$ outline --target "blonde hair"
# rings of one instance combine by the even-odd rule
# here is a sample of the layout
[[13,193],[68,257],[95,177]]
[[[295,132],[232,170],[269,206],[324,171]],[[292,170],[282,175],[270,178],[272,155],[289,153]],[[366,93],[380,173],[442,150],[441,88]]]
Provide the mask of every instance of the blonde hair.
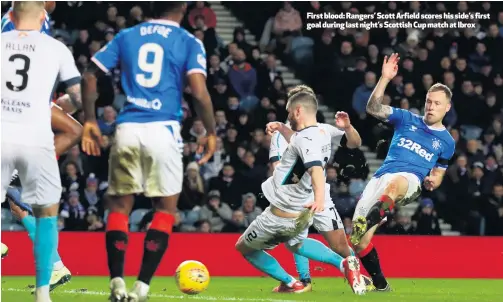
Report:
[[315,95],[315,94],[312,88],[306,85],[301,84],[294,87],[288,92],[287,97],[289,99],[294,96],[294,95],[302,92],[309,93]]
[[44,12],[45,6],[45,1],[13,1],[12,5],[14,18],[19,19],[26,16],[33,17],[37,17],[42,13]]
[[286,107],[288,110],[291,106],[300,105],[308,111],[312,113],[316,113],[318,109],[318,102],[313,90],[309,87],[304,85],[300,85],[292,89],[288,94],[288,101]]
[[204,193],[204,184],[201,176],[199,173],[199,166],[196,162],[192,162],[187,165],[186,171],[191,170],[195,170],[197,173],[195,179],[193,179],[189,177],[187,177],[188,184],[191,189],[197,191],[201,193]]
[[429,88],[427,93],[433,92],[437,92],[439,91],[444,92],[450,103],[452,96],[453,95],[451,89],[445,85],[440,83],[436,83]]

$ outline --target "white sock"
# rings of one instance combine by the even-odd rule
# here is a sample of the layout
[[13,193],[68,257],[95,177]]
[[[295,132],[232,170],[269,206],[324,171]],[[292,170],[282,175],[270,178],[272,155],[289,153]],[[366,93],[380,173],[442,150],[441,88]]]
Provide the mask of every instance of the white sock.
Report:
[[291,277],[293,279],[286,285],[291,288],[296,281],[297,283],[297,280],[295,278]]
[[35,294],[36,296],[36,301],[39,302],[43,302],[50,301],[49,289],[49,285],[46,285],[36,288]]
[[64,265],[62,261],[58,261],[54,263],[53,266],[53,270],[57,270],[56,271],[61,269],[65,266]]
[[345,260],[341,261],[339,268],[340,272],[344,275],[345,275],[344,262],[348,260],[344,259]]

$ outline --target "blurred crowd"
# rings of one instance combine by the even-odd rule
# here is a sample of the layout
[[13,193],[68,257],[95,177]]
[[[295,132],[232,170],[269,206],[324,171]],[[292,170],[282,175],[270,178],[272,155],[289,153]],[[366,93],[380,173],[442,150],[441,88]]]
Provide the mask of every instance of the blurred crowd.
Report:
[[[393,129],[366,114],[365,105],[379,76],[383,57],[397,51],[401,56],[400,72],[390,85],[383,102],[421,114],[426,92],[434,82],[442,82],[453,90],[453,105],[444,122],[457,142],[457,150],[440,189],[432,193],[424,193],[413,216],[400,209],[381,232],[389,234],[409,234],[432,235],[441,234],[439,217],[451,224],[454,230],[471,235],[503,235],[503,130],[502,125],[503,61],[499,52],[503,47],[503,13],[496,2],[310,2],[281,2],[253,3],[223,2],[260,40],[253,44],[247,41],[244,27],[235,27],[232,41],[226,45],[216,30],[218,19],[210,4],[203,2],[191,2],[183,26],[203,42],[207,51],[208,67],[207,83],[214,104],[218,136],[217,151],[209,163],[201,167],[195,163],[202,155],[198,143],[206,133],[203,124],[194,114],[189,88],[184,92],[182,132],[184,140],[183,158],[185,173],[175,230],[183,232],[242,232],[268,205],[260,196],[260,183],[273,173],[267,159],[270,139],[263,131],[267,122],[286,120],[286,94],[290,88],[284,82],[278,60],[295,70],[298,77],[314,87],[321,101],[333,109],[348,111],[366,146],[384,159]],[[99,126],[106,137],[101,158],[84,155],[77,146],[59,159],[64,190],[61,203],[60,229],[67,231],[87,230],[98,231],[105,229],[106,213],[103,197],[107,187],[107,160],[115,126],[115,120],[125,101],[120,82],[120,69],[112,70],[115,86],[114,105],[99,109]],[[152,18],[155,10],[151,2],[94,2],[73,1],[58,3],[52,16],[53,36],[69,46],[80,69],[86,68],[92,56],[121,30]],[[473,20],[477,29],[419,31],[414,29],[332,30],[319,29],[305,30],[306,16],[306,12],[444,12],[490,12],[491,20]],[[326,180],[333,185],[331,195],[349,233],[354,207],[367,181],[368,171],[353,179],[341,179],[337,167],[328,167]],[[148,228],[152,216],[150,200],[138,195],[130,221],[132,230],[142,231]],[[2,1],[2,13],[8,9],[10,2]],[[83,117],[80,112],[76,117],[81,122]]]

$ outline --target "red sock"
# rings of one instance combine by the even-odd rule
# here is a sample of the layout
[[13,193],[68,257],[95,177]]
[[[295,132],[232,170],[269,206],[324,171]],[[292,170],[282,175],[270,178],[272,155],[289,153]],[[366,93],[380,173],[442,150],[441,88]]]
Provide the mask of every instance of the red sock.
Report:
[[126,233],[128,233],[129,229],[128,224],[129,217],[127,215],[117,212],[112,212],[108,215],[107,222],[106,231],[120,231]]
[[[393,210],[394,206],[395,206],[395,202],[392,198],[387,195],[382,195],[379,199],[379,201],[383,203],[383,204],[387,204],[387,209],[388,207],[389,211]],[[383,209],[381,207],[380,213],[381,217],[384,217],[385,215],[385,213]]]
[[161,212],[155,212],[151,225],[145,237],[144,246],[144,251],[141,269],[137,279],[145,283],[145,284],[149,284],[158,266],[161,261],[168,246],[169,237],[171,233],[175,219],[173,215]]
[[367,247],[363,250],[358,253],[358,257],[362,258],[366,256],[366,255],[370,253],[374,247],[372,243],[369,243]]
[[115,212],[108,214],[106,230],[106,245],[108,260],[108,265],[111,278],[119,277],[123,277],[124,273],[124,267],[125,255],[128,243],[128,230],[129,232],[128,221],[129,217],[121,213]]
[[160,231],[169,234],[173,233],[172,232],[173,225],[175,221],[175,217],[172,215],[167,213],[161,212],[155,212],[149,229]]

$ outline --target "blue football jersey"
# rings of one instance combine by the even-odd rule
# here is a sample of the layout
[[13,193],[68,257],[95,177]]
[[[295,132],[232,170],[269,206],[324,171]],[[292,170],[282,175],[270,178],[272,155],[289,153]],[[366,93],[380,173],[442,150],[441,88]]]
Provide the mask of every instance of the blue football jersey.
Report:
[[[8,12],[2,17],[1,24],[1,32],[7,32],[15,29],[14,25],[11,19],[12,9],[11,7]],[[44,24],[42,25],[41,32],[46,34],[51,35],[50,28],[50,17],[48,13],[46,11]]]
[[117,123],[144,123],[164,121],[181,121],[183,116],[182,109],[182,97],[186,74],[201,73],[206,76],[206,55],[203,43],[174,22],[165,20],[153,20],[122,31],[93,57],[92,61],[105,72],[119,66],[121,71],[121,81],[127,100],[117,119]]
[[395,130],[386,159],[382,165],[375,173],[375,178],[387,173],[407,172],[414,174],[420,179],[421,183],[434,167],[447,168],[447,163],[452,157],[455,151],[455,141],[446,129],[435,129],[428,127],[423,120],[423,117],[414,114],[406,110],[396,108],[392,108],[392,112],[387,121],[394,126]]

